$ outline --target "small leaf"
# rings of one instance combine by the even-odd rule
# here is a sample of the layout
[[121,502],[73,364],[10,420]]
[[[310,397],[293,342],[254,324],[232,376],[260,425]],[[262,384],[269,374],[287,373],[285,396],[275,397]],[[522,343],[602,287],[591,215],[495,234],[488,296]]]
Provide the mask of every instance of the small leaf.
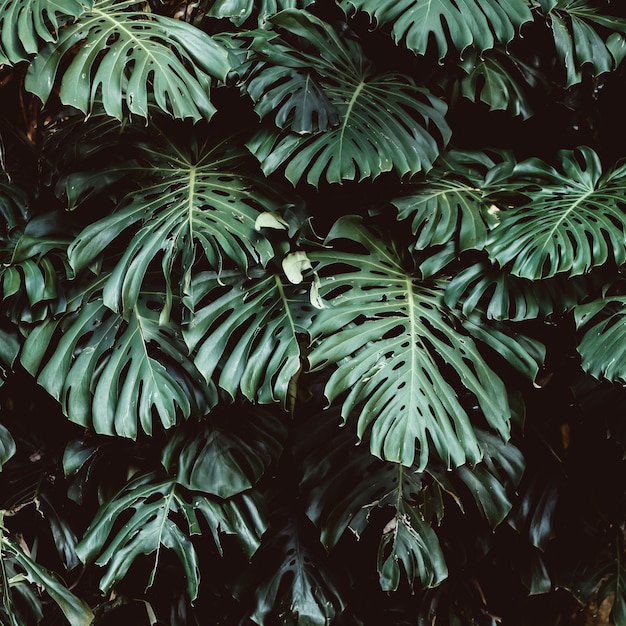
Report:
[[302,272],[308,269],[312,269],[311,262],[304,251],[299,251],[290,253],[283,258],[282,263],[282,267],[286,277],[293,284],[300,284],[304,278]]

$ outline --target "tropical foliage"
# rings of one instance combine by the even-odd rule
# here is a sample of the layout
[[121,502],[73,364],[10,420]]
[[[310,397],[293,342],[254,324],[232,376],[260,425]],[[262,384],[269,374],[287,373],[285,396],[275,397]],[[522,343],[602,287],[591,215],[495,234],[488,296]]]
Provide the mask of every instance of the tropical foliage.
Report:
[[0,384],[0,625],[229,624],[479,626],[576,624],[586,610],[605,607],[615,625],[626,625],[626,502],[624,485],[626,382],[626,166],[623,162],[626,10],[610,0],[72,0],[0,0]]

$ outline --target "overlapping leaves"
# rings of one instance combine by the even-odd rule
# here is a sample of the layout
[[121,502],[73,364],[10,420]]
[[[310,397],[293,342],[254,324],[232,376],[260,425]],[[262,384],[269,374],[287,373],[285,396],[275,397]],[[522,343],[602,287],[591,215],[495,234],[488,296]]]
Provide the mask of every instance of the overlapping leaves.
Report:
[[494,47],[497,42],[506,43],[512,40],[517,33],[520,26],[532,19],[527,0],[456,0],[452,3],[448,0],[430,0],[426,2],[419,0],[344,0],[343,4],[347,7],[351,6],[358,11],[366,12],[377,25],[384,26],[391,25],[391,34],[395,41],[404,45],[417,54],[425,54],[432,36],[441,60],[451,51],[461,53],[470,46],[481,52]]
[[[300,98],[307,98],[321,90],[340,116],[340,122],[336,127],[306,135],[299,134],[312,124],[304,125],[295,117],[296,128],[283,130],[267,125],[248,142],[247,146],[259,160],[266,175],[281,169],[294,185],[303,179],[316,187],[321,180],[336,182],[374,178],[383,172],[394,171],[401,175],[430,169],[442,144],[448,141],[450,132],[444,117],[446,106],[424,88],[418,87],[409,76],[390,72],[379,73],[364,56],[359,44],[349,36],[342,37],[328,24],[304,11],[286,10],[268,20],[274,33],[258,32],[250,46],[253,52],[269,64],[292,70],[292,76],[302,73],[309,76],[309,87],[300,90]],[[282,79],[280,73],[270,69],[255,76],[254,93],[263,99],[262,92],[276,92]],[[309,43],[307,48],[297,48],[289,43],[296,36]],[[325,100],[319,114],[319,119],[327,119],[329,108]],[[305,109],[309,105],[303,102],[299,107]]]
[[404,253],[354,219],[344,218],[336,223],[328,238],[334,244],[332,250],[312,254],[321,277],[320,291],[329,307],[319,312],[310,330],[315,342],[309,357],[312,368],[334,367],[324,390],[330,401],[341,400],[343,418],[357,418],[359,436],[371,428],[370,446],[374,455],[409,466],[414,463],[416,442],[419,447],[419,469],[426,467],[432,447],[448,467],[479,461],[482,453],[466,409],[459,399],[461,390],[469,392],[477,401],[489,424],[504,437],[508,436],[510,415],[503,383],[484,361],[473,340],[462,332],[453,318],[442,310],[443,286],[434,281],[420,281]]
[[212,4],[205,15],[216,18],[228,18],[235,26],[240,26],[251,17],[256,17],[257,22],[262,27],[268,18],[285,9],[294,8],[305,8],[314,2],[314,0],[263,0],[259,1],[249,0],[217,0],[209,4]]
[[84,12],[92,8],[93,0],[64,0],[64,2],[51,2],[47,0],[1,0],[0,5],[0,66],[4,63],[14,64],[28,59],[34,54],[47,42],[52,42],[56,40],[59,29],[67,22],[73,18],[77,18]]
[[108,115],[121,119],[128,113],[147,118],[152,98],[159,108],[176,118],[209,119],[216,110],[208,95],[212,79],[224,80],[230,68],[229,52],[201,30],[182,21],[135,9],[135,2],[127,0],[96,0],[91,8],[60,31],[58,39],[42,49],[32,62],[28,70],[25,87],[46,102],[57,82],[61,101],[89,114],[95,101],[101,98],[103,106]]
[[626,213],[623,208],[626,188],[626,166],[622,165],[604,173],[598,155],[590,148],[582,147],[572,151],[561,151],[559,169],[537,159],[522,162],[515,167],[509,189],[520,194],[522,200],[518,206],[501,212],[501,224],[492,231],[487,249],[493,260],[516,276],[533,280],[552,277],[558,274],[573,276],[584,274],[596,267],[613,260],[618,265],[626,261]]
[[601,13],[596,5],[588,0],[543,0],[541,4],[551,27],[557,56],[566,74],[566,85],[568,86],[581,82],[585,66],[589,67],[594,75],[610,71],[619,65],[626,55],[626,19]]
[[[245,493],[227,500],[213,499],[201,493],[186,491],[173,478],[163,479],[153,472],[135,478],[110,501],[101,507],[77,548],[78,556],[85,562],[95,562],[105,568],[99,587],[106,593],[123,577],[138,558],[149,555],[154,562],[146,586],[153,585],[162,549],[171,550],[178,557],[185,575],[187,592],[192,601],[197,596],[200,574],[197,554],[190,537],[201,532],[201,519],[207,524],[217,547],[221,553],[220,534],[234,534],[248,555],[252,555],[259,546],[261,536],[265,530],[265,524],[259,509],[260,504],[253,494]],[[122,527],[116,527],[114,522],[125,519]]]

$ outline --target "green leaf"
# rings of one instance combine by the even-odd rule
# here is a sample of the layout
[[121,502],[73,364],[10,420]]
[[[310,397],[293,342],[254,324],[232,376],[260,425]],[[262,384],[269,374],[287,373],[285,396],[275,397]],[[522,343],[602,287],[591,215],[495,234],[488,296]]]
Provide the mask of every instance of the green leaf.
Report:
[[94,616],[89,607],[85,602],[74,595],[58,580],[56,576],[42,567],[28,556],[14,543],[6,537],[2,537],[2,551],[11,555],[24,571],[28,581],[42,587],[60,608],[71,626],[88,626],[92,623]]
[[184,22],[148,12],[132,10],[134,3],[127,0],[96,0],[93,7],[60,32],[58,40],[45,46],[30,64],[24,86],[46,102],[56,83],[60,81],[60,98],[63,103],[77,108],[86,114],[90,113],[96,100],[100,98],[107,114],[121,120],[127,112],[145,118],[149,116],[149,103],[152,95],[157,106],[175,118],[209,119],[216,109],[208,97],[212,77],[223,81],[231,68],[228,51],[201,30]]
[[328,307],[318,313],[310,329],[315,344],[308,358],[313,369],[335,366],[324,390],[330,402],[341,397],[343,418],[357,417],[359,438],[368,428],[372,429],[370,445],[373,455],[409,466],[413,465],[416,441],[419,445],[419,470],[427,466],[431,445],[448,467],[478,462],[482,454],[468,415],[459,398],[464,389],[475,397],[489,424],[504,438],[508,437],[510,412],[503,383],[484,361],[472,339],[459,328],[453,315],[446,311],[443,304],[443,286],[437,281],[419,281],[403,251],[365,228],[358,219],[347,217],[336,222],[327,242],[335,242],[333,248],[309,254],[321,279],[320,293]]
[[250,0],[214,0],[206,16],[217,18],[227,18],[237,26],[241,26],[251,15],[255,15],[259,26],[263,26],[268,18],[285,9],[292,8],[305,8],[314,2],[314,0],[262,0],[258,1]]
[[582,82],[584,65],[590,66],[594,76],[613,70],[623,59],[624,34],[626,34],[626,18],[599,13],[596,4],[586,0],[559,0],[544,7],[544,12],[551,27],[557,56],[561,64],[566,70],[566,87]]
[[358,11],[366,12],[378,26],[391,25],[391,35],[396,43],[401,43],[417,54],[425,54],[429,47],[431,38],[437,49],[441,61],[448,53],[451,45],[458,53],[462,53],[470,46],[481,52],[494,47],[495,43],[507,43],[514,38],[521,25],[532,20],[532,16],[528,2],[523,0],[446,0],[343,0],[343,4],[346,8],[350,5]]
[[236,273],[230,278],[212,273],[200,274],[193,286],[193,304],[194,316],[184,330],[184,338],[193,356],[195,364],[207,381],[212,380],[234,398],[239,390],[247,399],[261,403],[287,402],[289,384],[300,368],[300,353],[299,336],[304,333],[309,322],[311,306],[306,288],[293,285],[277,274],[267,272],[246,277]]
[[341,121],[340,113],[311,73],[303,70],[287,67],[260,64],[246,81],[246,90],[253,100],[256,113],[262,118],[272,115],[275,126],[282,129],[287,128],[296,133],[303,134],[322,132],[339,125]]
[[[198,493],[190,493],[180,487],[174,478],[161,479],[155,474],[145,474],[132,479],[122,491],[100,509],[77,547],[77,553],[82,562],[94,562],[106,569],[100,583],[101,590],[106,593],[127,574],[132,564],[143,556],[151,556],[154,562],[146,586],[153,585],[162,549],[173,550],[181,563],[186,580],[186,589],[191,601],[197,597],[200,574],[197,554],[189,536],[201,533],[199,516],[203,517],[209,527],[217,546],[221,550],[219,537],[221,533],[235,534],[250,555],[258,546],[265,527],[258,510],[258,503],[250,494],[242,494],[237,498],[224,501],[216,501]],[[123,519],[125,523],[120,527],[114,523]]]
[[462,95],[473,102],[481,101],[487,105],[491,111],[498,110],[508,111],[512,116],[520,116],[524,119],[531,117],[533,113],[525,89],[526,85],[520,84],[520,79],[524,79],[522,69],[529,70],[519,59],[514,58],[509,52],[502,52],[497,49],[481,55],[474,51],[465,55],[458,64],[466,74],[460,80],[460,90]]
[[411,220],[411,230],[416,237],[414,245],[419,250],[454,242],[456,253],[472,249],[481,249],[485,246],[489,229],[496,225],[498,209],[491,195],[492,191],[486,179],[492,169],[496,167],[496,161],[487,154],[456,151],[452,151],[442,156],[424,182],[404,186],[403,194],[391,200],[398,211],[398,220]]
[[113,213],[87,226],[75,239],[68,250],[70,261],[76,273],[87,266],[104,253],[118,253],[121,248],[121,256],[104,288],[104,300],[107,306],[127,316],[131,315],[149,268],[158,261],[161,265],[167,298],[166,319],[172,296],[172,276],[180,268],[179,296],[185,298],[189,293],[194,263],[202,257],[215,269],[221,270],[223,263],[229,261],[244,269],[257,264],[265,265],[275,253],[267,237],[255,228],[256,220],[263,212],[278,211],[289,199],[280,188],[247,171],[246,153],[237,146],[238,139],[231,137],[221,141],[212,141],[207,138],[191,148],[180,148],[173,142],[145,148],[144,154],[150,161],[146,170],[138,170],[149,179],[139,191],[132,193]]
[[28,59],[34,54],[47,42],[55,42],[60,29],[73,18],[77,18],[84,12],[91,9],[94,0],[66,0],[62,2],[46,0],[0,0],[0,64],[15,64]]
[[269,530],[252,562],[247,575],[241,579],[235,592],[238,598],[252,604],[249,616],[252,621],[262,626],[278,618],[281,623],[302,626],[331,626],[334,618],[342,612],[345,605],[341,594],[335,583],[333,574],[337,570],[331,568],[322,550],[312,542],[307,542],[307,520],[293,516],[285,518],[282,524]]
[[146,434],[152,434],[155,417],[165,429],[194,413],[204,413],[216,400],[213,389],[200,382],[201,378],[187,354],[179,329],[171,322],[167,325],[159,325],[158,312],[163,305],[163,297],[159,294],[147,294],[139,299],[128,321],[106,307],[99,297],[83,302],[78,312],[57,320],[49,319],[34,328],[27,338],[21,357],[22,364],[52,396],[58,400],[69,419],[79,424],[91,427],[98,433],[136,438],[139,425]]
[[444,299],[447,305],[453,307],[460,305],[464,315],[469,317],[477,308],[483,310],[487,319],[518,321],[544,319],[570,311],[591,292],[586,279],[557,276],[539,281],[533,281],[515,276],[485,260],[480,260],[465,267],[452,277],[447,287]]
[[255,409],[254,413],[234,416],[229,415],[222,419],[215,417],[198,425],[188,424],[174,432],[169,438],[162,452],[162,464],[176,478],[177,482],[187,488],[223,498],[229,498],[250,488],[260,479],[271,462],[277,460],[282,451],[286,430],[279,418],[266,411]]
[[15,454],[16,450],[15,442],[9,430],[4,425],[0,424],[0,471],[2,470],[2,466]]
[[626,215],[621,207],[626,186],[626,166],[621,165],[603,175],[600,159],[591,148],[582,147],[572,151],[568,150],[559,152],[560,168],[555,168],[537,159],[531,159],[521,163],[515,168],[510,190],[524,195],[520,206],[500,212],[501,224],[492,230],[487,249],[491,258],[514,275],[533,280],[551,277],[561,273],[571,276],[581,275],[611,260],[620,265],[626,261]]
[[[311,74],[339,114],[341,121],[339,125],[324,132],[302,135],[292,129],[265,125],[246,145],[259,160],[266,175],[284,168],[284,175],[295,185],[303,178],[316,187],[323,178],[329,182],[374,178],[384,172],[394,171],[400,176],[430,169],[439,152],[439,146],[446,143],[451,135],[444,117],[447,106],[425,89],[417,86],[409,76],[390,72],[377,73],[374,66],[365,58],[359,44],[348,37],[341,38],[329,25],[304,11],[286,10],[268,20],[271,27],[282,34],[265,33],[254,38],[251,48],[259,57],[276,66]],[[310,45],[306,48],[292,46],[290,40],[299,36]],[[270,91],[275,83],[269,82]]]
[[626,296],[611,296],[606,298],[577,306],[574,312],[577,329],[585,329],[577,349],[582,358],[582,369],[596,378],[605,378],[614,382],[626,382],[626,345],[624,341],[624,320],[626,320]]

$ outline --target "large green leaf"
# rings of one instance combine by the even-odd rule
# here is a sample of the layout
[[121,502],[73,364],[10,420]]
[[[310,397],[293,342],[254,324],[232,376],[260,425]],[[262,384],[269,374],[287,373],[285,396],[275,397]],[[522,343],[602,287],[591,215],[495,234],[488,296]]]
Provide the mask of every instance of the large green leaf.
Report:
[[603,174],[601,162],[597,154],[590,148],[582,147],[575,150],[560,151],[559,155],[560,165],[558,169],[537,159],[522,162],[514,170],[509,190],[523,194],[518,206],[500,212],[501,224],[492,230],[487,249],[490,255],[498,264],[517,276],[534,280],[551,277],[561,273],[571,276],[581,275],[609,261],[621,264],[626,260],[626,214],[623,209],[624,195],[626,188],[626,166],[621,165]]
[[334,367],[324,390],[331,402],[340,397],[343,418],[357,417],[359,437],[371,427],[371,450],[377,456],[409,466],[413,465],[416,441],[419,445],[419,470],[427,466],[431,445],[448,467],[480,461],[482,452],[459,394],[465,390],[475,397],[489,424],[504,438],[508,437],[510,412],[503,383],[485,362],[474,343],[443,305],[443,286],[436,281],[420,281],[403,251],[367,229],[356,219],[348,217],[338,220],[326,242],[334,242],[333,248],[311,254],[321,278],[320,292],[328,306],[317,314],[310,330],[315,344],[308,358],[312,368]]
[[304,470],[301,488],[307,503],[307,514],[319,527],[321,541],[328,550],[333,549],[348,530],[359,540],[367,529],[373,509],[380,508],[388,515],[386,527],[379,529],[378,566],[380,586],[386,591],[398,589],[403,569],[411,588],[417,580],[425,587],[438,585],[447,575],[448,571],[437,535],[423,515],[422,482],[425,476],[413,468],[408,469],[400,464],[382,461],[372,456],[367,448],[355,445],[358,441],[352,429],[339,427],[339,411],[331,410],[311,417],[300,435],[302,442],[298,449],[298,454]]
[[109,115],[122,119],[126,112],[148,118],[151,95],[159,108],[176,118],[209,119],[216,109],[208,97],[212,78],[224,80],[230,68],[229,52],[201,30],[182,21],[135,9],[135,2],[127,0],[96,0],[93,7],[61,31],[57,41],[50,43],[39,52],[28,69],[25,87],[46,102],[56,83],[60,81],[59,94],[62,102],[89,114],[97,98],[101,98],[103,107]]
[[459,306],[467,317],[478,308],[484,310],[487,319],[519,321],[544,319],[570,311],[589,294],[590,288],[586,281],[580,278],[567,278],[559,276],[539,281],[533,281],[512,275],[484,259],[468,265],[453,276],[446,290],[445,301],[448,306]]
[[[341,123],[325,132],[303,135],[293,130],[266,125],[246,144],[261,163],[264,173],[269,174],[283,168],[286,177],[294,184],[303,179],[316,186],[323,178],[329,182],[374,178],[383,172],[394,171],[400,175],[428,170],[439,153],[439,146],[449,139],[450,131],[444,117],[446,105],[425,89],[417,86],[409,76],[391,72],[377,72],[373,64],[366,59],[359,44],[348,36],[341,37],[326,23],[304,11],[286,10],[268,20],[275,33],[260,32],[253,40],[252,51],[267,62],[277,66],[311,74],[339,114]],[[265,79],[267,91],[276,89],[275,76],[268,71],[261,74]],[[308,42],[307,48],[289,43],[296,36]]]
[[54,42],[61,27],[73,18],[77,18],[84,12],[92,8],[93,0],[0,0],[0,65],[5,63],[14,64],[28,59],[34,54],[47,42]]
[[625,53],[626,18],[599,13],[598,3],[587,0],[557,0],[546,4],[544,12],[551,27],[558,59],[566,70],[566,87],[582,81],[584,67],[588,65],[595,76],[611,71],[623,60]]
[[418,250],[454,242],[456,254],[471,249],[482,249],[486,244],[489,229],[497,224],[497,208],[494,204],[493,191],[487,178],[501,157],[475,152],[451,151],[441,157],[424,181],[404,186],[401,196],[394,197],[391,201],[398,211],[398,220],[411,220],[411,230],[416,237],[414,246]]
[[613,296],[580,305],[574,310],[577,329],[584,329],[584,333],[577,349],[582,358],[582,366],[585,371],[597,378],[605,378],[611,381],[620,382],[626,381],[626,347],[624,325],[626,318],[626,296]]
[[309,521],[294,514],[290,516],[284,516],[281,524],[270,528],[264,537],[261,547],[255,555],[246,575],[242,576],[235,591],[238,598],[247,605],[253,605],[247,613],[252,621],[261,626],[273,622],[275,617],[283,624],[307,626],[330,626],[345,607],[345,601],[334,580],[336,569],[331,568],[322,549],[310,536]]
[[92,623],[94,616],[88,605],[82,600],[77,597],[53,574],[37,563],[14,543],[8,538],[3,536],[1,540],[2,553],[0,559],[6,554],[10,555],[19,565],[24,572],[27,580],[44,589],[60,608],[71,626],[88,626]]
[[[190,537],[201,532],[201,518],[207,523],[217,547],[221,552],[220,533],[234,534],[250,556],[255,551],[266,527],[259,511],[259,502],[249,492],[228,500],[211,499],[202,494],[189,492],[179,486],[174,478],[161,479],[155,474],[145,474],[135,478],[110,501],[101,507],[77,548],[77,554],[83,562],[94,562],[106,569],[99,586],[106,593],[125,576],[134,562],[142,556],[152,556],[154,562],[147,583],[148,588],[153,584],[162,549],[173,550],[181,563],[186,580],[187,593],[192,601],[197,596],[200,574],[197,554]],[[122,518],[126,522],[121,526],[115,526]]]
[[135,438],[139,427],[148,434],[152,434],[155,418],[166,428],[193,413],[202,414],[216,401],[214,388],[205,385],[187,354],[179,329],[174,323],[159,325],[159,310],[163,305],[163,297],[158,294],[146,294],[137,303],[127,321],[104,305],[100,297],[83,302],[78,311],[56,320],[49,319],[34,328],[27,338],[21,356],[21,362],[46,390],[59,401],[65,414],[74,422],[91,427],[98,433]]
[[199,424],[186,424],[170,436],[162,452],[162,463],[176,478],[177,482],[187,488],[223,498],[228,498],[252,487],[261,477],[271,462],[277,460],[282,451],[286,430],[282,422],[277,416],[257,408],[254,413],[237,411],[238,415],[226,415],[220,419],[216,416]]
[[219,141],[203,140],[184,149],[169,141],[163,145],[145,146],[141,156],[149,161],[147,168],[136,172],[148,179],[139,191],[133,193],[111,214],[91,224],[79,234],[69,248],[70,261],[75,271],[80,271],[104,253],[122,254],[104,288],[104,300],[107,306],[127,316],[131,314],[148,270],[153,265],[161,265],[167,297],[164,320],[168,314],[172,296],[171,275],[179,275],[178,296],[188,296],[194,263],[202,257],[213,268],[220,270],[225,262],[231,262],[242,268],[258,264],[265,265],[275,252],[264,234],[255,228],[256,220],[261,212],[275,212],[290,200],[278,187],[269,184],[248,167],[245,151],[237,145],[240,140],[232,137]]
[[469,45],[481,52],[494,47],[497,42],[506,43],[512,40],[517,33],[521,25],[531,20],[532,16],[527,0],[433,0],[342,0],[346,9],[351,5],[355,10],[366,12],[376,24],[382,26],[391,25],[391,34],[396,43],[401,43],[417,54],[424,54],[431,43],[431,36],[437,48],[440,60],[448,54],[450,46],[458,53],[462,53]]
[[235,274],[232,278],[211,273],[199,275],[193,287],[195,315],[184,330],[185,340],[193,354],[194,362],[207,380],[213,380],[233,398],[240,391],[247,399],[264,403],[281,402],[286,404],[290,382],[300,369],[300,335],[304,333],[310,317],[307,313],[311,308],[307,291],[300,286],[291,284],[278,273],[267,272],[261,274],[255,273],[248,277]]
[[214,0],[206,14],[211,17],[220,18],[226,18],[230,20],[237,26],[241,26],[250,16],[254,14],[260,26],[264,25],[266,19],[282,10],[290,8],[305,8],[314,2],[313,0]]

